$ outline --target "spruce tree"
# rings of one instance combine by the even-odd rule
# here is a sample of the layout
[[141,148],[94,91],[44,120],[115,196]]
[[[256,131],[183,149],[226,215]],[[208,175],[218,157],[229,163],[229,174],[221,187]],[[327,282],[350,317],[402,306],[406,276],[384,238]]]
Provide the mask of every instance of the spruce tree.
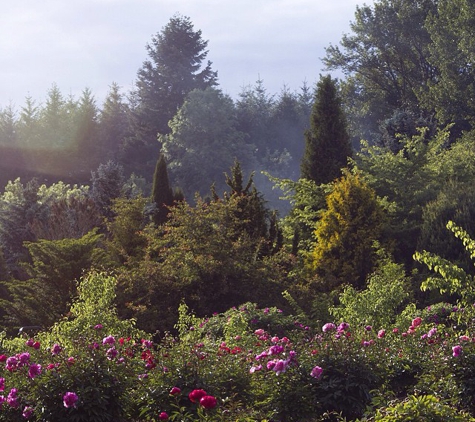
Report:
[[309,179],[315,181],[317,185],[330,182],[341,176],[341,169],[346,167],[348,157],[352,155],[352,150],[349,136],[347,132],[346,121],[337,91],[336,81],[331,79],[330,75],[321,78],[317,85],[315,93],[315,99],[310,120],[310,129],[305,132],[305,149],[301,164],[301,178]]
[[153,218],[156,225],[161,225],[167,220],[168,210],[168,206],[172,205],[174,200],[173,192],[170,186],[169,181],[166,162],[163,154],[160,155],[156,165],[153,182],[152,193],[152,199],[156,207]]

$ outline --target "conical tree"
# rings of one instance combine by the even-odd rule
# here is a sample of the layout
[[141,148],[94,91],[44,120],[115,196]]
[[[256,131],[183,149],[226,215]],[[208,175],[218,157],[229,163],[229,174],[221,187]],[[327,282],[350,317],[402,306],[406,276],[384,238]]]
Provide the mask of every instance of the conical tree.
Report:
[[327,210],[323,212],[315,233],[317,244],[312,256],[313,270],[322,282],[325,290],[332,290],[342,284],[350,284],[357,288],[363,288],[366,278],[374,269],[377,257],[374,248],[374,242],[381,240],[382,230],[385,217],[383,210],[373,190],[367,186],[360,176],[346,172],[344,176],[335,182],[332,191],[326,198]]
[[320,78],[315,93],[315,99],[310,120],[310,129],[305,132],[305,149],[301,164],[301,178],[313,180],[317,184],[328,183],[341,176],[341,169],[346,167],[348,158],[352,153],[350,138],[347,132],[346,121],[337,91],[336,81],[329,75]]
[[173,192],[170,186],[169,181],[166,162],[163,154],[160,155],[156,165],[153,182],[152,193],[152,199],[156,207],[153,218],[156,225],[162,225],[167,219],[168,211],[168,207],[173,204],[174,198]]

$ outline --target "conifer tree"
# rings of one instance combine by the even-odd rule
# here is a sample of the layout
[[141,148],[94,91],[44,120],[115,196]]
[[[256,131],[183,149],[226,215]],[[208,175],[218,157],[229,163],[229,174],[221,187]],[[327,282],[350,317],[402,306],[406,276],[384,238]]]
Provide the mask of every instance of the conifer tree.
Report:
[[365,280],[374,268],[376,261],[376,253],[374,249],[374,242],[380,240],[385,216],[383,210],[377,199],[375,192],[357,175],[346,172],[344,176],[334,183],[333,190],[326,198],[327,210],[323,212],[315,233],[317,244],[312,255],[313,261],[313,269],[322,282],[325,290],[331,290],[344,283],[350,284],[358,289],[364,287]]
[[310,129],[305,132],[305,149],[301,164],[301,178],[313,180],[317,184],[328,183],[341,176],[341,169],[346,167],[348,157],[352,155],[351,143],[346,127],[346,121],[337,91],[336,81],[331,79],[330,75],[321,78],[317,85],[315,93],[315,99],[310,120]]
[[169,183],[167,168],[164,155],[160,154],[159,158],[156,165],[153,182],[152,195],[152,199],[156,207],[153,218],[156,225],[161,225],[167,220],[168,206],[172,205],[174,200],[174,195]]

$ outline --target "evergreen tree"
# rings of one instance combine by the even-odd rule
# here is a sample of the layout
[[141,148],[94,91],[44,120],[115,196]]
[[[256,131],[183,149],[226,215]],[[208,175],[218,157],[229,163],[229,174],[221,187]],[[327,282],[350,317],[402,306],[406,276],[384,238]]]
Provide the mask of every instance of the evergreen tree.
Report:
[[328,183],[341,176],[341,169],[347,166],[347,160],[352,154],[350,139],[346,127],[346,120],[340,103],[340,99],[338,95],[336,81],[329,75],[320,79],[316,89],[310,124],[310,129],[305,132],[305,149],[301,165],[301,177],[315,181],[316,184]]
[[384,219],[383,210],[373,190],[367,186],[360,176],[347,172],[344,176],[334,183],[333,190],[327,197],[327,209],[323,212],[315,232],[317,243],[312,258],[313,269],[323,285],[324,289],[330,291],[342,284],[347,283],[358,289],[364,287],[366,278],[374,269],[377,257],[374,248],[374,242],[380,240]]
[[0,145],[5,145],[11,147],[15,147],[18,136],[17,131],[17,125],[16,114],[14,109],[11,103],[9,106],[0,111]]
[[92,183],[91,196],[100,210],[104,215],[109,217],[113,214],[110,209],[113,200],[123,195],[124,182],[123,167],[117,163],[110,161],[106,164],[101,164],[96,171],[91,173],[91,181]]
[[156,165],[153,182],[152,193],[152,199],[156,207],[154,212],[153,219],[156,225],[162,225],[167,219],[168,207],[173,204],[174,196],[173,192],[170,186],[165,158],[163,154],[160,155]]
[[127,105],[124,101],[118,84],[113,83],[105,100],[99,116],[99,129],[100,155],[103,163],[111,160],[118,161],[120,157],[121,162],[126,160],[126,156],[121,156],[121,151],[127,134],[129,130],[129,109]]
[[133,95],[134,106],[132,112],[132,120],[133,132],[127,144],[128,158],[137,162],[146,172],[150,171],[150,175],[144,174],[150,178],[154,163],[149,157],[156,157],[159,147],[156,141],[157,135],[169,133],[168,123],[182,105],[188,93],[195,89],[203,89],[216,85],[217,73],[212,70],[210,61],[202,69],[202,64],[207,55],[207,41],[203,40],[201,32],[195,30],[191,21],[188,17],[176,15],[170,19],[168,24],[153,38],[151,43],[147,45],[149,59],[144,62],[137,75],[136,89]]

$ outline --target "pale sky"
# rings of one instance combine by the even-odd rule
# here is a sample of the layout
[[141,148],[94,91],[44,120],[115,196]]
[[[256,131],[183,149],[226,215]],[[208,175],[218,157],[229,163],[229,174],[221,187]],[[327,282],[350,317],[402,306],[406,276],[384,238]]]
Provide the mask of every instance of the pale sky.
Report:
[[260,77],[269,94],[278,94],[285,85],[292,91],[299,90],[304,80],[312,87],[323,71],[321,59],[325,54],[324,48],[332,44],[338,44],[344,33],[350,33],[350,24],[353,20],[357,5],[373,4],[368,0],[154,0],[0,0],[0,108],[12,104],[18,111],[24,104],[25,97],[29,95],[38,102],[43,102],[51,85],[55,82],[63,94],[78,98],[85,87],[91,89],[100,107],[112,82],[117,82],[125,94],[132,88],[138,70],[147,56],[145,47],[152,37],[164,27],[175,13],[190,17],[195,30],[201,30],[203,39],[208,40],[208,59],[213,62],[213,70],[217,70],[220,88],[235,99],[245,86],[253,85]]

